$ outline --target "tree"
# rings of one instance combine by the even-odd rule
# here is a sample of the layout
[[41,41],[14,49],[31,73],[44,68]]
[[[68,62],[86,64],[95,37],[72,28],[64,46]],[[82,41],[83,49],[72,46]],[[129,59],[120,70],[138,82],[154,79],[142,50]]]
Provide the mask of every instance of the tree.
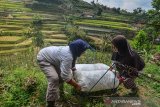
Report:
[[117,7],[117,11],[115,12],[120,13],[120,10],[122,9],[118,8]]
[[134,48],[140,51],[144,51],[143,50],[149,51],[151,47],[150,44],[149,39],[148,41],[147,33],[145,31],[141,30],[140,30],[134,39],[133,44]]
[[6,5],[2,5],[1,9],[3,10],[0,12],[0,17],[7,17],[9,14],[9,10]]
[[148,11],[149,18],[148,22],[148,26],[151,26],[155,28],[156,32],[160,32],[159,30],[160,28],[160,0],[153,0],[152,3],[152,7],[155,8]]
[[138,9],[134,9],[133,12],[134,17],[134,21],[138,23],[145,23],[147,20],[147,15],[146,11],[141,8],[136,8]]
[[95,5],[96,5],[94,0],[90,2],[92,3],[91,4],[95,7]]
[[128,14],[127,10],[126,9],[122,9],[120,12],[122,14],[126,14],[124,15]]
[[33,21],[31,24],[32,31],[33,43],[37,48],[40,47],[38,48],[43,47],[44,43],[43,39],[43,35],[41,31],[42,27],[42,21],[40,17],[38,16],[34,16]]
[[102,8],[99,7],[97,13],[98,16],[101,16],[103,11]]
[[143,9],[139,7],[139,8],[133,10],[133,14],[138,15],[138,14],[141,15],[141,14],[145,13],[145,9],[144,11]]
[[119,14],[121,9],[119,8],[117,8],[113,7],[112,10],[113,11]]
[[37,49],[38,52],[39,48],[43,47],[44,44],[43,35],[41,31],[42,27],[42,21],[40,17],[36,15],[37,16],[34,16],[33,20],[30,25],[29,30],[28,28],[27,32],[24,32],[24,35],[28,38],[32,38],[32,42],[33,44]]
[[155,40],[158,36],[158,31],[157,33],[154,27],[147,27],[144,29],[148,36],[148,40],[152,42],[150,42],[151,46],[152,47],[153,47]]

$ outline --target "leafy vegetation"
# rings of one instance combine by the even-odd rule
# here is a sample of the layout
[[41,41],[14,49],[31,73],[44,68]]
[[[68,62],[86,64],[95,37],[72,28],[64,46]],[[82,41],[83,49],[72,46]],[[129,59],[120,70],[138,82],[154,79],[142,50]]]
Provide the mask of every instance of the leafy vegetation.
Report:
[[43,76],[42,72],[37,71],[33,70],[28,71],[30,70],[25,71],[23,68],[19,68],[12,71],[4,72],[6,73],[2,75],[6,77],[4,78],[3,78],[1,82],[3,94],[2,93],[0,98],[1,100],[1,106],[6,107],[12,106],[13,107],[20,106],[24,106],[28,105],[33,106],[39,105],[43,102],[44,102],[43,98],[45,94],[46,83],[44,75]]
[[[90,4],[81,0],[49,0],[23,1],[0,0],[0,53],[1,57],[0,62],[0,105],[3,107],[18,107],[22,106],[26,107],[31,106],[45,106],[45,95],[47,84],[46,79],[36,63],[36,54],[37,52],[36,47],[42,48],[44,46],[57,45],[55,46],[67,45],[69,42],[79,38],[85,39],[98,51],[94,52],[88,51],[79,58],[77,63],[104,63],[110,66],[111,62],[111,45],[108,36],[111,38],[118,34],[125,34],[128,39],[129,32],[138,33],[130,38],[129,38],[133,48],[140,52],[143,51],[141,54],[145,60],[146,66],[140,77],[135,80],[139,88],[139,95],[145,102],[148,107],[154,106],[158,107],[160,100],[160,86],[159,82],[155,81],[160,79],[159,73],[160,75],[159,62],[153,61],[154,55],[160,53],[160,46],[154,43],[156,38],[159,36],[159,0],[153,0],[152,4],[154,9],[150,9],[147,13],[140,8],[135,9],[133,13],[131,13],[119,8],[110,8],[94,2]],[[77,93],[72,87],[65,83],[65,96],[59,103],[65,107],[77,106],[90,107],[104,107],[103,95],[112,96],[112,90],[108,90],[98,93],[94,93],[90,96],[87,94]],[[120,96],[127,96],[128,91],[121,84],[117,91]],[[145,16],[146,20],[144,22],[143,20]],[[87,27],[87,30],[82,28]]]

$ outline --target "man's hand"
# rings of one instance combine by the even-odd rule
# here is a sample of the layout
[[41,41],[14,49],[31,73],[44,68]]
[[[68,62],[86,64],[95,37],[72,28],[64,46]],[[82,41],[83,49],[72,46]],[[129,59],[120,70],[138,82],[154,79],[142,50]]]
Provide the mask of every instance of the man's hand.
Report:
[[74,66],[72,69],[72,71],[76,71],[77,70]]
[[73,86],[76,90],[80,91],[81,90],[81,86],[78,84],[77,83],[74,79],[71,79],[71,80],[67,82],[69,84]]

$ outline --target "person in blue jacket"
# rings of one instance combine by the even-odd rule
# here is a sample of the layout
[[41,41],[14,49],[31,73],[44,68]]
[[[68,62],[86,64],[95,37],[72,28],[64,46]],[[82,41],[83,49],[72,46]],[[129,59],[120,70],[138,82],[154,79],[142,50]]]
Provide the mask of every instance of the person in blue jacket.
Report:
[[59,99],[59,89],[60,83],[64,83],[62,82],[64,81],[69,84],[76,88],[77,90],[81,90],[81,86],[74,80],[72,76],[72,71],[74,67],[75,69],[75,65],[77,57],[79,57],[88,49],[94,50],[88,43],[81,39],[79,39],[70,43],[69,46],[52,46],[41,49],[37,56],[37,60],[39,65],[41,69],[45,75],[48,81],[48,86],[46,95],[47,107],[54,107],[55,103],[56,100]]

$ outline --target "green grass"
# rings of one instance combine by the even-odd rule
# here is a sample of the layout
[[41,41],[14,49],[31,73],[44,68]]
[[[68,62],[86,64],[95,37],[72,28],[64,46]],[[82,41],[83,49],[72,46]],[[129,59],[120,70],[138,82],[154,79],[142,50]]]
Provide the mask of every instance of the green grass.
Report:
[[19,48],[21,49],[16,49],[6,50],[0,51],[0,55],[4,55],[15,54],[15,53],[25,51],[29,49],[27,48]]
[[1,51],[4,50],[16,49],[30,47],[32,45],[32,41],[31,38],[29,39],[24,41],[20,43],[14,44],[0,44],[0,49]]
[[17,26],[29,25],[31,23],[27,22],[29,23],[25,22],[15,22],[5,21],[7,22],[4,21],[2,22],[0,22],[1,25],[19,25]]
[[118,22],[107,21],[99,20],[84,20],[80,21],[82,22],[86,23],[84,22],[89,23],[98,24],[107,25],[120,26],[125,27],[129,27],[129,24]]
[[126,22],[129,21],[130,23],[130,20],[131,22],[133,17],[131,16],[122,15],[122,14],[111,13],[107,12],[109,13],[102,13],[102,14],[101,18],[104,19],[110,19],[124,22],[125,20]]
[[101,27],[108,28],[117,29],[124,30],[135,31],[133,27],[132,29],[131,25],[130,27],[129,24],[118,22],[105,21],[97,20],[81,20],[79,21],[75,21],[75,24],[80,25],[85,25],[97,27]]
[[22,39],[22,37],[18,36],[0,36],[0,41],[16,41]]
[[12,71],[3,71],[5,72],[0,71],[0,73],[3,73],[3,78],[0,85],[2,85],[3,90],[2,88],[3,93],[1,93],[0,98],[0,103],[1,107],[10,107],[27,106],[25,105],[32,106],[37,106],[44,105],[45,100],[43,99],[45,99],[44,95],[45,97],[46,84],[47,86],[45,77],[42,72],[38,71],[39,70],[32,69],[28,70],[20,67]]
[[155,52],[160,52],[160,45],[157,45],[156,48],[157,51]]
[[67,40],[67,36],[63,34],[54,34],[52,35],[47,35],[44,37],[48,38],[53,39],[58,39]]
[[17,49],[29,47],[31,46],[31,44],[17,45],[18,44],[14,45],[9,44],[3,45],[5,44],[1,45],[0,46],[0,51],[5,50]]
[[15,18],[24,19],[32,19],[34,17],[30,16],[26,16],[22,15]]
[[146,68],[145,66],[144,73],[147,74],[151,74],[152,78],[154,78],[158,80],[160,80],[160,74],[159,76],[160,72],[160,67],[158,65],[154,64],[146,63]]
[[56,26],[52,27],[43,27],[42,30],[46,30],[55,31],[59,31],[64,27],[62,26]]
[[59,31],[54,31],[42,30],[42,34],[43,33],[46,35],[50,35],[59,34],[61,32]]
[[[0,93],[0,103],[2,107],[17,106],[44,106],[45,104],[45,96],[46,88],[47,86],[45,77],[41,71],[37,67],[36,63],[36,59],[33,51],[24,51],[26,52],[19,53],[12,55],[9,57],[2,57],[0,65],[1,69],[0,76],[1,80],[0,84],[2,88],[0,88],[1,89],[3,93]],[[64,101],[59,102],[65,106],[63,107],[71,107],[72,105],[76,106],[76,107],[80,105],[84,107],[105,107],[103,100],[103,98],[91,98],[88,96],[84,96],[83,94],[79,94],[74,92],[72,87],[67,84],[65,84],[65,97],[62,99],[66,98],[67,103]],[[111,63],[111,53],[105,52],[92,52],[89,50],[79,58],[77,63],[104,63],[108,65],[112,64]],[[145,96],[147,100],[148,99],[159,98],[159,94],[157,94],[159,91],[159,85],[156,83],[146,78],[140,78],[136,80],[138,85],[140,86],[140,96],[144,94],[142,93],[150,92]],[[121,88],[122,86],[118,88],[118,93],[123,96],[122,92],[128,92],[128,90]],[[104,93],[99,94],[97,95],[101,96],[104,94],[108,95],[109,90]],[[154,99],[153,102],[154,105],[157,100],[158,103],[159,99]],[[154,70],[155,66],[152,67],[154,68],[149,68],[152,70],[150,71]],[[143,88],[147,89],[143,92],[142,88]],[[149,67],[153,66],[152,65],[152,64],[148,66]],[[93,97],[96,94],[92,94]]]
[[11,25],[0,25],[0,30],[22,30],[23,28],[23,26]]
[[8,11],[21,12],[26,11],[30,12],[31,10],[31,9],[19,7],[10,7],[0,6],[0,11],[4,11],[4,8],[8,10]]
[[59,28],[64,26],[60,24],[43,24],[43,28],[47,29],[45,30],[53,28],[58,28],[59,26]]
[[61,44],[67,44],[67,40],[57,39],[46,39],[43,41],[53,43],[58,44],[56,43]]
[[12,23],[19,23],[23,24],[24,23],[29,23],[33,20],[27,20],[23,21],[25,20],[12,19],[2,18],[1,20],[0,18],[0,23],[9,23],[7,24]]
[[1,31],[0,35],[15,36],[13,35],[22,36],[25,31],[26,30],[10,30],[8,31]]
[[[0,53],[1,58],[0,63],[0,105],[3,107],[19,107],[23,106],[26,107],[33,106],[31,107],[41,106],[45,106],[45,94],[47,86],[46,79],[43,74],[37,66],[36,61],[36,53],[32,47],[31,47],[33,40],[29,39],[17,44],[0,44],[0,48],[6,49],[8,50],[1,50]],[[65,84],[65,97],[68,103],[63,101],[61,102],[65,107],[67,106],[71,107],[73,103],[77,103],[74,106],[78,107],[80,105],[83,107],[104,107],[104,103],[102,98],[90,98],[83,96],[76,95],[72,92],[73,88],[67,84]],[[54,45],[67,45],[67,37],[58,30],[62,27],[60,24],[65,24],[65,22],[60,23],[56,21],[45,21],[44,28],[42,32],[46,35],[45,38],[45,42],[48,43],[48,42]],[[112,21],[94,20],[83,20],[74,22],[79,25],[91,26],[99,28],[108,28],[113,29],[135,31],[133,27],[126,23],[116,22]],[[104,52],[103,49],[100,49],[101,52],[97,51],[95,52],[87,51],[78,59],[77,63],[104,63],[110,66],[111,62],[111,52]],[[160,85],[158,83],[148,79],[144,77],[136,80],[138,84],[147,90],[143,92],[148,94],[146,99],[150,99],[155,97],[160,98],[159,89]],[[32,15],[27,15],[27,13],[18,13],[14,14],[13,12],[13,16],[20,18],[19,20],[4,19],[0,19],[0,25],[7,25],[11,26],[16,29],[17,28],[13,26],[21,26],[29,23],[33,20],[29,20]],[[0,1],[0,7],[3,7],[12,11],[31,11],[31,9],[25,8],[22,3],[18,3],[16,2],[12,3],[5,0]],[[153,75],[156,79],[160,79],[159,75],[160,71],[159,66],[152,64],[147,64],[146,69],[145,67],[144,73],[148,73]],[[7,39],[8,41],[17,39],[13,37],[16,35],[22,35],[24,31],[22,30],[15,30],[9,29],[8,31],[4,31],[9,38],[9,35],[13,35],[12,39]],[[107,18],[112,18],[115,20],[128,20],[128,18],[122,15],[110,14],[102,14],[102,17]],[[99,38],[91,37],[96,43],[100,43]],[[58,19],[51,16],[45,15],[41,15],[45,18],[49,18]],[[119,93],[122,93],[122,91],[128,91],[125,89],[119,89]],[[27,20],[20,20],[21,18],[27,18]],[[159,100],[155,99],[155,101],[160,102]],[[158,46],[156,50],[160,50]],[[4,2],[4,6],[1,5]],[[0,8],[0,11],[4,9]],[[142,94],[140,92],[140,97]]]
[[24,39],[25,41],[25,37],[17,36],[0,36],[0,44],[14,44],[22,42]]
[[6,0],[1,0],[0,3],[1,4],[3,5],[0,5],[0,11],[3,11],[4,9],[10,11],[28,11],[28,12],[32,10],[28,8],[25,8],[24,4],[21,2],[13,2]]

